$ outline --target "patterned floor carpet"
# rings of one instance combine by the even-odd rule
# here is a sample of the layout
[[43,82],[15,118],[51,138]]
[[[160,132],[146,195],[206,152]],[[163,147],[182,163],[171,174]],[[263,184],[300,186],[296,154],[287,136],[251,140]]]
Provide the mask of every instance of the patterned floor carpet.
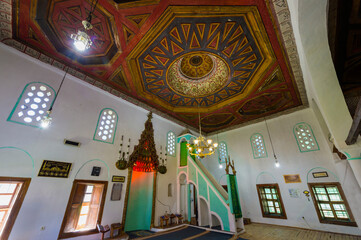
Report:
[[[177,240],[227,240],[232,238],[232,235],[223,233],[215,232],[214,232],[210,230],[202,229],[190,226],[184,226],[173,230],[157,233],[151,233],[150,235],[141,237],[135,239],[140,240],[146,239],[149,240],[170,240],[168,239]],[[241,239],[245,240],[247,239],[239,238],[237,239]],[[150,232],[148,231],[141,231],[144,232]],[[131,238],[129,239],[133,239],[135,238]]]
[[153,232],[145,230],[139,230],[135,231],[125,232],[128,234],[129,238],[129,239],[133,239],[145,237],[149,236],[155,233],[156,232]]

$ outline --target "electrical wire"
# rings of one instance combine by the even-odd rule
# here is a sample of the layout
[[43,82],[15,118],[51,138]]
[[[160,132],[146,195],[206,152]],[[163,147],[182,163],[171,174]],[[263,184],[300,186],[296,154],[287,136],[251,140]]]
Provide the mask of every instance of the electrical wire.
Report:
[[308,224],[307,220],[303,217],[301,218],[305,221],[306,225],[310,228],[309,229],[315,230]]

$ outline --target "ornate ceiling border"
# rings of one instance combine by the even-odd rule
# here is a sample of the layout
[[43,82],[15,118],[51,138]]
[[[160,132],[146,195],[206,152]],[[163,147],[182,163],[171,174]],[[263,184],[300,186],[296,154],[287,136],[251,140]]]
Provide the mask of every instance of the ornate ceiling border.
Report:
[[[16,40],[12,39],[12,23],[13,17],[12,0],[0,0],[0,42],[1,42],[41,61],[64,71],[69,68],[68,72],[72,75],[88,83],[108,92],[129,102],[141,107],[169,120],[187,128],[197,131],[198,130],[164,113],[120,92],[97,80],[89,77],[73,68],[71,68],[62,63],[31,48]],[[299,57],[295,40],[288,5],[286,0],[266,0],[272,18],[279,31],[276,31],[281,44],[283,45],[285,51],[286,59],[288,59],[288,67],[290,67],[294,76],[303,106],[298,107],[273,114],[267,118],[272,118],[297,111],[308,107],[308,102]],[[263,121],[263,119],[258,119],[237,125],[213,132],[210,135],[235,129],[244,126]]]

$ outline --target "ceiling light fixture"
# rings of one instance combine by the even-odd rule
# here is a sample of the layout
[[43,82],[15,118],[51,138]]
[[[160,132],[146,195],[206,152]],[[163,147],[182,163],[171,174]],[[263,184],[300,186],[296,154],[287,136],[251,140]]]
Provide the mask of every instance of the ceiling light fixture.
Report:
[[[218,142],[214,142],[214,144],[212,139],[207,139],[202,135],[201,130],[201,121],[199,107],[200,102],[198,102],[198,110],[199,130],[199,137],[193,140],[193,144],[188,143],[187,146],[189,154],[194,156],[198,156],[199,158],[203,158],[206,156],[212,155],[218,147]],[[196,73],[198,79],[198,67],[196,67]],[[199,88],[198,90],[199,85],[198,84],[197,87],[197,91],[199,94]],[[197,57],[201,58],[200,56]],[[198,83],[199,84],[199,80]]]
[[82,51],[83,51],[90,48],[90,47],[93,43],[91,39],[87,33],[86,34],[87,31],[92,29],[93,27],[91,23],[92,17],[92,15],[95,9],[98,2],[98,0],[92,0],[90,6],[90,11],[87,18],[86,19],[82,21],[82,24],[85,30],[85,31],[78,30],[78,33],[76,34],[71,34],[70,38],[74,40],[74,44],[77,50]]
[[274,149],[271,137],[269,130],[268,125],[266,121],[266,118],[264,118],[264,119],[266,126],[267,130],[271,145],[273,154],[275,161],[275,167],[279,168],[280,167],[280,163],[279,163],[276,155]]
[[48,111],[46,111],[46,115],[44,115],[40,122],[40,126],[44,129],[48,128],[51,125],[52,121],[52,117],[50,115],[52,111],[52,109],[57,98],[64,81],[68,70],[70,68],[68,68],[65,73],[62,80],[58,90],[55,96],[53,101],[52,102]]

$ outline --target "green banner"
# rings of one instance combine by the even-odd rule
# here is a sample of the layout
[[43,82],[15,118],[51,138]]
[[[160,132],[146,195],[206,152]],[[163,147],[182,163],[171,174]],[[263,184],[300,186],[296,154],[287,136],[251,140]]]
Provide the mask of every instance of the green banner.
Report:
[[186,147],[187,142],[181,142],[180,147],[181,147],[180,162],[180,167],[187,166],[187,162],[188,152],[187,145]]
[[237,184],[236,177],[235,175],[228,174],[227,177],[228,192],[230,203],[231,212],[234,214],[235,214],[235,218],[240,218],[242,217],[242,213],[240,203],[238,192],[238,188]]

